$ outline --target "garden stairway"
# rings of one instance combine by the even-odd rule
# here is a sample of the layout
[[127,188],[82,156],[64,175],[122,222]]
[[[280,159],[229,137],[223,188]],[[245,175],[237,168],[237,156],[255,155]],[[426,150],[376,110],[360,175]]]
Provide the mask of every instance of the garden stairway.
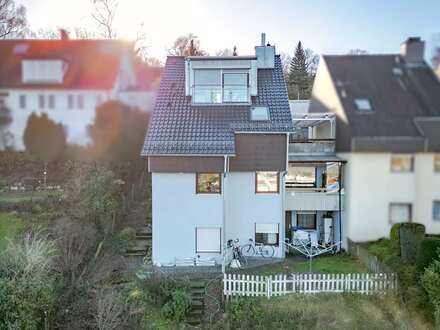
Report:
[[189,313],[187,318],[187,322],[189,325],[196,326],[200,325],[203,321],[205,310],[205,305],[204,301],[205,295],[205,290],[206,282],[199,280],[191,281],[190,285],[191,295],[191,305]]
[[143,227],[145,228],[141,228],[136,231],[135,241],[128,247],[126,249],[125,255],[128,256],[132,256],[145,257],[147,254],[151,246],[151,242],[152,236],[151,230],[152,229],[147,226]]

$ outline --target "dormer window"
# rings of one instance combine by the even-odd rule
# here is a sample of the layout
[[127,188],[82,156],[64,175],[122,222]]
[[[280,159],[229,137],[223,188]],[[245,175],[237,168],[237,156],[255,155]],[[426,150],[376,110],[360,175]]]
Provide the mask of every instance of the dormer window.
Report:
[[355,104],[358,110],[362,112],[369,112],[373,111],[371,104],[369,100],[364,98],[360,98],[362,99],[355,99]]
[[25,83],[62,83],[64,74],[64,62],[61,60],[22,60],[22,81]]
[[198,104],[240,103],[249,103],[250,99],[249,88],[249,72],[244,70],[207,69],[194,69],[194,80],[193,103]]

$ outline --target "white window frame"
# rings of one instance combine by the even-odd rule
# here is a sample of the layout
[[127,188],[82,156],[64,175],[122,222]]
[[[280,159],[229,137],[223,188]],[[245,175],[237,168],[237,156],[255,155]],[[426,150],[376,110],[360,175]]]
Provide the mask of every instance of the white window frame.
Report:
[[[195,68],[197,69],[192,69],[194,78],[192,84],[192,105],[222,105],[249,104],[251,103],[250,90],[251,89],[250,82],[251,77],[250,76],[250,69],[233,69],[211,68]],[[195,102],[195,86],[196,88],[195,79],[195,72],[204,70],[214,70],[220,72],[220,80],[218,85],[212,85],[215,86],[219,86],[221,90],[220,97],[220,102],[214,103],[207,103]],[[247,74],[247,101],[243,102],[224,102],[224,74],[231,74],[236,73]]]
[[[399,154],[395,153],[397,154],[391,154],[390,163],[390,169],[392,173],[410,173],[414,172],[414,165],[415,161],[414,156],[413,154]],[[407,157],[410,159],[411,163],[411,168],[408,170],[399,170],[393,169],[393,158],[396,157]]]
[[[262,243],[266,245],[277,246],[279,246],[280,242],[280,224],[278,223],[255,223],[255,235],[254,239],[256,243]],[[271,234],[276,235],[275,238],[275,242],[273,243],[261,242],[257,239],[257,235],[260,234],[266,234],[270,235]]]
[[[195,227],[195,249],[196,253],[221,253],[222,247],[222,231],[221,227]],[[209,239],[201,239],[200,234],[206,234],[211,235]],[[211,244],[216,247],[210,247],[202,246],[205,244]],[[218,243],[212,241],[218,234]]]
[[[412,212],[413,214],[412,207],[412,203],[404,202],[393,202],[389,203],[389,223],[392,224],[406,222],[411,222],[412,220]],[[393,206],[396,207],[404,207],[402,206],[408,207],[408,213],[409,219],[399,220],[397,220],[393,219],[393,212],[392,208]]]
[[[439,209],[440,207],[440,200],[434,200],[432,204],[432,215],[433,221],[440,221],[440,212],[437,214],[436,215],[435,208],[436,204],[438,204]],[[435,216],[437,215],[438,217]]]

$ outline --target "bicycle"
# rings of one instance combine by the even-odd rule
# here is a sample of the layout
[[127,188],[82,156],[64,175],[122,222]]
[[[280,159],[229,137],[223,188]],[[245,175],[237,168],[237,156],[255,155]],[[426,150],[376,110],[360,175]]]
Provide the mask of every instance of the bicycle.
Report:
[[239,244],[239,239],[234,239],[236,240],[229,240],[228,243],[228,247],[232,247],[233,259],[239,260],[240,268],[247,265],[247,260],[245,256],[243,254],[241,250],[241,248]]
[[249,243],[245,245],[241,248],[241,253],[246,257],[251,257],[256,255],[260,255],[265,258],[271,258],[274,256],[275,250],[273,246],[269,245],[265,245],[262,243],[255,243],[253,239],[249,239]]

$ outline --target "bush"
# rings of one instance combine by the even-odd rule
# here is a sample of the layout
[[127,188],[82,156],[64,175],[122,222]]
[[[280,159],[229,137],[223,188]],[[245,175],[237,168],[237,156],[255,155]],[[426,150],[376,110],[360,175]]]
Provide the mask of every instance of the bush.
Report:
[[400,227],[400,234],[401,256],[403,261],[410,263],[416,263],[419,253],[421,242],[424,238],[425,234],[425,226],[421,224],[415,223],[402,223]]
[[427,267],[435,260],[438,255],[438,252],[440,248],[440,238],[434,237],[425,237],[421,243],[419,255],[417,262],[417,267],[419,272],[422,273],[424,272],[426,267]]
[[392,247],[396,254],[396,255],[400,256],[401,255],[400,238],[400,230],[401,224],[399,223],[397,223],[393,225],[390,231],[390,239]]
[[136,231],[134,228],[130,227],[125,227],[119,234],[119,238],[124,241],[130,242],[135,240],[136,238]]
[[191,304],[191,298],[190,293],[183,289],[176,289],[169,295],[169,299],[163,306],[161,310],[162,314],[166,317],[173,320],[180,321],[184,320],[190,308]]
[[421,278],[421,283],[428,295],[430,301],[434,307],[434,312],[436,323],[436,329],[440,329],[440,250],[438,256],[438,257],[425,271]]

